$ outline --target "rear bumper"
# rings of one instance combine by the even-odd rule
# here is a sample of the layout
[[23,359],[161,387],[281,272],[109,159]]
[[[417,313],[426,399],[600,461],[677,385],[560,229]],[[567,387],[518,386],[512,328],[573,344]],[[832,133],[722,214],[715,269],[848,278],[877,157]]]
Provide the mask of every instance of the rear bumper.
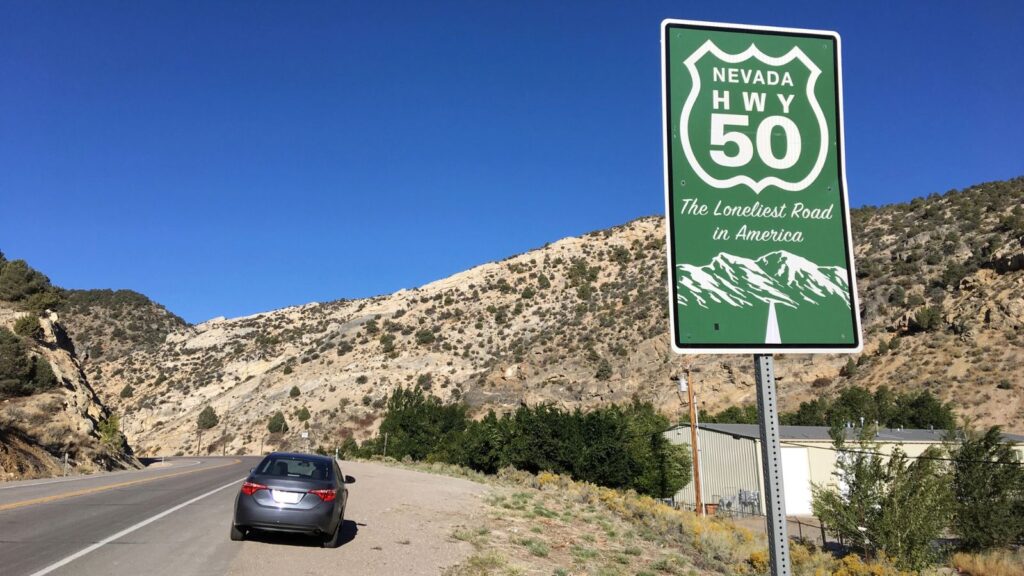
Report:
[[262,506],[255,502],[252,498],[241,495],[236,502],[234,521],[236,526],[263,530],[315,534],[332,534],[337,527],[340,517],[340,508],[337,512],[334,503],[323,503],[311,509],[303,510]]

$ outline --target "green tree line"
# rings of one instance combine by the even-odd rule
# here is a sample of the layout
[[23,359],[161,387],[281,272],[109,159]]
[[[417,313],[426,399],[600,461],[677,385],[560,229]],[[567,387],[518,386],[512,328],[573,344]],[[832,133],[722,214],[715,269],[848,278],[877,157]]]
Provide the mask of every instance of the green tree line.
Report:
[[691,461],[687,447],[670,443],[663,433],[669,428],[669,421],[649,403],[636,400],[628,404],[603,407],[586,412],[579,410],[567,411],[551,405],[521,406],[513,412],[499,416],[492,410],[480,420],[472,420],[464,403],[446,403],[418,388],[398,388],[388,397],[385,414],[377,436],[358,446],[350,438],[340,448],[349,456],[367,456],[383,453],[385,440],[387,455],[394,458],[453,463],[491,475],[508,466],[532,472],[547,471],[569,475],[576,479],[614,488],[629,489],[656,497],[670,497],[691,481]]
[[[883,385],[873,393],[863,387],[853,386],[842,391],[834,398],[823,397],[801,403],[796,411],[780,413],[780,422],[785,425],[816,426],[842,426],[849,422],[859,426],[863,417],[864,423],[887,428],[910,428],[948,430],[955,427],[956,419],[951,404],[942,402],[927,390],[918,392],[898,393]],[[700,421],[704,423],[734,423],[757,424],[758,412],[756,405],[751,405],[733,406],[716,413],[700,410]]]
[[944,448],[931,447],[918,457],[909,457],[899,446],[889,454],[883,454],[874,440],[875,428],[866,426],[859,439],[849,442],[839,427],[833,429],[834,446],[838,453],[835,483],[813,486],[813,511],[825,526],[856,551],[871,557],[887,556],[904,570],[919,570],[937,561],[951,547],[938,545],[943,537],[952,533],[958,537],[957,548],[972,552],[1009,547],[1024,542],[1024,467],[1016,450],[1005,440],[998,426],[979,432],[967,426],[949,434]]

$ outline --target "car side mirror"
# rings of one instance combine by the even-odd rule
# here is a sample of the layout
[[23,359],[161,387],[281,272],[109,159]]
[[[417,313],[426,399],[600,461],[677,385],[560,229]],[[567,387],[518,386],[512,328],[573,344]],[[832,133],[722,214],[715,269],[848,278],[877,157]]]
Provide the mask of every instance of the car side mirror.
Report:
[[249,473],[251,474],[255,472],[255,467],[252,468],[251,467]]
[[356,482],[356,480],[353,476],[349,475],[344,475],[344,480],[346,484],[351,484]]

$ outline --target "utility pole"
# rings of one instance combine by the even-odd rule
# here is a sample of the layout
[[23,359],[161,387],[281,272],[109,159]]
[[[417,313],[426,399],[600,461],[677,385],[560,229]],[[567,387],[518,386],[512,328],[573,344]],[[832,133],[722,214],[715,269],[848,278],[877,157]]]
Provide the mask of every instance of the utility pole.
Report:
[[221,436],[222,446],[222,456],[226,456],[227,443],[227,434],[229,429],[229,425],[226,415],[223,420],[220,424],[223,425],[223,431]]
[[691,372],[689,366],[686,366],[685,375],[680,377],[679,385],[680,391],[686,390],[688,394],[690,428],[691,436],[691,443],[694,477],[695,504],[697,513],[700,517],[704,515],[704,509],[702,497],[702,486],[700,469],[701,467],[698,430],[697,412],[694,387],[690,379]]
[[383,457],[386,457],[387,446],[388,440],[388,434],[386,431],[384,437],[383,453]]
[[197,451],[196,455],[198,458],[201,454],[202,438],[202,429],[197,426]]

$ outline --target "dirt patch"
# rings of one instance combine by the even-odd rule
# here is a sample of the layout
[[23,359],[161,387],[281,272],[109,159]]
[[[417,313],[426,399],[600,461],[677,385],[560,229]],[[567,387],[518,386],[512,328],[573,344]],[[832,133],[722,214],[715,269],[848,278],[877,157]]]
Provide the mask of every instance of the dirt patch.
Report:
[[317,549],[318,541],[312,538],[268,536],[242,543],[242,550],[232,563],[229,574],[263,574],[323,575],[354,574],[436,575],[473,554],[473,545],[450,537],[458,526],[478,524],[486,519],[484,497],[488,487],[472,481],[365,462],[342,462],[343,472],[357,478],[351,486],[343,534],[343,545],[336,549]]

